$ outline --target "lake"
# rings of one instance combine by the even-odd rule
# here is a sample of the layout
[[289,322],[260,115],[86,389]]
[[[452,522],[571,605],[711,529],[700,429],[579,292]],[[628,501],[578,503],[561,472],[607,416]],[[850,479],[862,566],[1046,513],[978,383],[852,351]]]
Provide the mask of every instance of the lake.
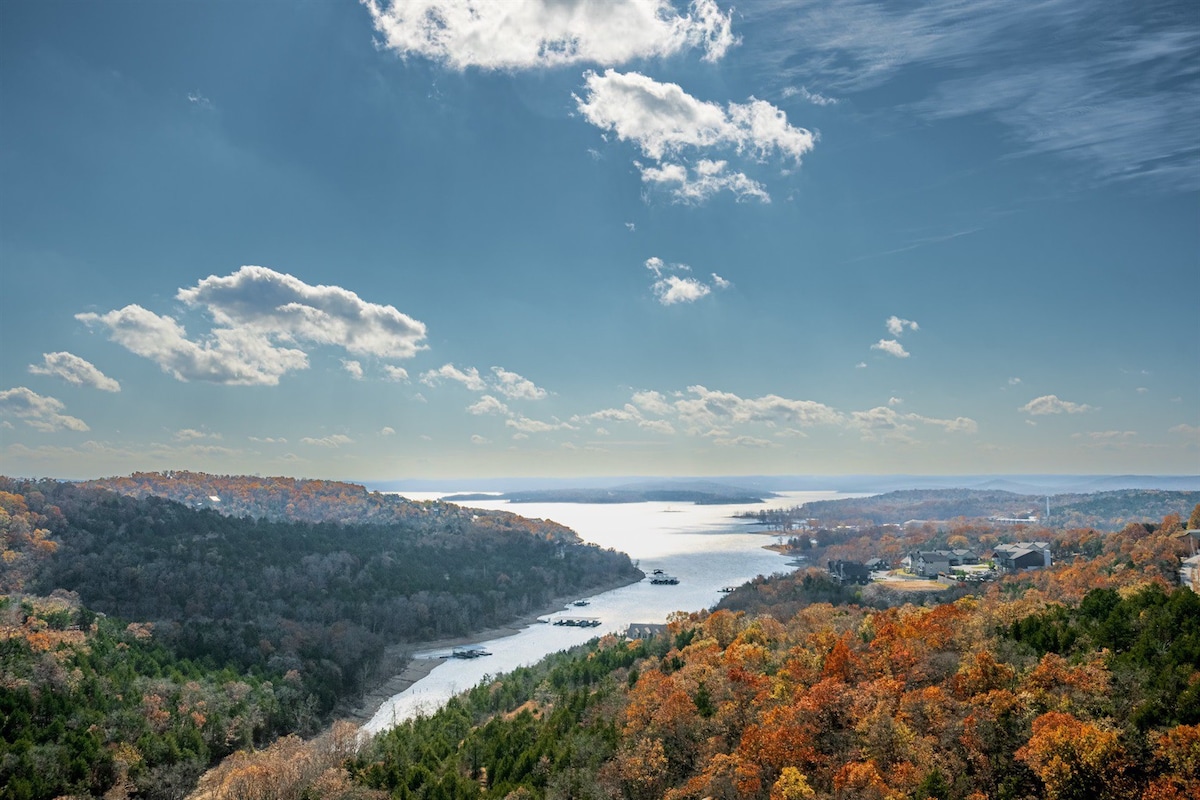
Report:
[[[549,654],[607,633],[624,631],[630,623],[662,623],[672,611],[693,611],[708,608],[720,601],[722,587],[739,585],[757,576],[790,571],[786,558],[763,548],[779,538],[757,523],[732,517],[739,512],[798,506],[806,502],[859,495],[807,491],[783,492],[758,505],[698,505],[654,502],[621,504],[529,503],[512,504],[505,501],[471,501],[464,506],[508,511],[530,518],[550,519],[570,527],[588,542],[628,553],[646,574],[657,568],[679,579],[678,585],[652,585],[648,580],[586,598],[590,604],[581,608],[570,606],[550,616],[584,616],[600,619],[600,626],[587,628],[534,624],[514,635],[481,643],[493,655],[472,659],[448,659],[408,689],[385,702],[363,728],[374,733],[419,714],[433,712],[459,692],[467,690],[488,677],[535,663]],[[405,493],[413,500],[439,499],[445,493]],[[448,654],[442,652],[416,653],[417,657]]]

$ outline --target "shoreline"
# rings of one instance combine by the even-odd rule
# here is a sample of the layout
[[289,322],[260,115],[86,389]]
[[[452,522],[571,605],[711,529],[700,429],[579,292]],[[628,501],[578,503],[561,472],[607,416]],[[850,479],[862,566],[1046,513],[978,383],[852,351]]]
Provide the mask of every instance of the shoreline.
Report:
[[542,609],[519,617],[504,625],[456,637],[393,644],[385,648],[382,663],[397,662],[389,671],[391,676],[376,681],[355,706],[335,712],[335,719],[348,721],[360,726],[369,721],[390,698],[408,689],[445,661],[448,657],[418,658],[413,653],[473,645],[514,635],[537,622],[539,618],[565,609],[573,600],[596,595],[640,582],[640,579],[616,581],[584,589],[579,592],[554,598]]

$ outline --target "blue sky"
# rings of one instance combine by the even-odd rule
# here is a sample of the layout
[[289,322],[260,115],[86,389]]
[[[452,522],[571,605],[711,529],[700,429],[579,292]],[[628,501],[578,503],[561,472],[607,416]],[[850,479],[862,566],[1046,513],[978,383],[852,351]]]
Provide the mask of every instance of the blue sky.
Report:
[[1200,473],[1200,341],[1194,316],[1200,281],[1200,17],[1188,2],[1117,4],[1076,0],[958,2],[577,0],[129,3],[7,2],[0,10],[0,473],[81,478],[165,469],[367,479],[519,476],[882,473]]

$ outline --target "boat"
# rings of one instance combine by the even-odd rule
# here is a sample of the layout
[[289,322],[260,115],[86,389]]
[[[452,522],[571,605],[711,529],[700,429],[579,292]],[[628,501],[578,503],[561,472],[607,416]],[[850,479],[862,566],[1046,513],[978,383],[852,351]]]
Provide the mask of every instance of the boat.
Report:
[[584,607],[590,605],[590,601],[586,599],[581,599],[573,602],[572,605],[578,607]]
[[491,652],[480,646],[462,646],[454,648],[451,654],[452,658],[469,659],[492,655]]

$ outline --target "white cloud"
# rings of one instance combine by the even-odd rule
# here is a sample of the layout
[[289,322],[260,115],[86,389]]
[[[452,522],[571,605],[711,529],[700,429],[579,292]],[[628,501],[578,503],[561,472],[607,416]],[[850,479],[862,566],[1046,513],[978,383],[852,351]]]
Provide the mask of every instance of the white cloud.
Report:
[[177,441],[192,441],[209,438],[218,440],[222,438],[220,434],[210,434],[194,429],[181,429],[175,432],[173,438]]
[[575,97],[578,110],[587,121],[621,141],[632,143],[651,164],[634,161],[644,183],[668,191],[678,202],[699,203],[722,191],[731,191],[739,200],[754,199],[769,203],[770,197],[764,186],[743,171],[729,168],[728,156],[736,156],[760,162],[777,157],[796,165],[815,146],[816,136],[808,130],[790,125],[784,111],[765,101],[751,97],[747,102],[722,104],[698,99],[673,83],[663,83],[636,72],[622,73],[609,69],[602,73],[586,71],[583,95]]
[[311,286],[291,276],[262,267],[246,266],[228,277],[209,276],[190,289],[180,289],[176,297],[189,306],[204,308],[218,326],[199,341],[189,339],[183,327],[172,318],[158,315],[134,304],[104,314],[86,313],[75,316],[87,325],[107,327],[110,338],[130,351],[157,362],[162,369],[182,381],[199,380],[236,385],[276,385],[285,373],[309,367],[306,351],[281,345],[305,343],[340,346],[350,353],[404,359],[424,348],[425,326],[391,307],[367,302],[348,290],[330,286]]
[[546,397],[548,392],[517,373],[495,365],[490,369],[494,377],[485,379],[475,367],[460,369],[451,364],[446,364],[436,370],[427,371],[421,375],[421,382],[431,387],[437,387],[444,379],[460,383],[468,389],[475,392],[494,391],[510,399],[540,400]]
[[632,397],[632,403],[646,412],[660,415],[669,413],[671,407],[665,396],[657,391],[637,391]]
[[261,437],[249,436],[249,440],[256,443],[279,444],[286,444],[288,439],[280,437]]
[[636,224],[632,222],[625,222],[625,227],[631,232],[636,232]]
[[887,401],[887,405],[891,407],[897,406],[903,404],[903,399],[895,396],[891,396]]
[[470,438],[471,442],[476,445],[484,445],[488,444],[492,441],[481,435],[473,434]]
[[363,0],[377,30],[383,37],[383,45],[403,56],[420,55],[460,71],[472,66],[484,69],[531,69],[583,63],[614,65],[640,59],[667,56],[692,48],[702,48],[705,60],[718,61],[737,41],[731,30],[731,11],[722,12],[714,0],[692,0],[686,13],[679,13],[668,0],[606,0],[602,2],[563,2],[559,0],[410,0]]
[[1117,443],[1122,442],[1138,435],[1135,431],[1123,431],[1112,430],[1108,431],[1100,431],[1090,432],[1083,434],[1076,433],[1072,434],[1072,438],[1086,438],[1098,443]]
[[108,392],[120,392],[120,382],[106,376],[89,361],[68,352],[43,353],[44,364],[40,365],[30,365],[28,369],[30,373],[57,377],[77,386],[85,386]]
[[197,92],[191,92],[186,95],[189,102],[199,108],[205,110],[213,110],[214,106],[211,100],[205,96]]
[[730,438],[713,438],[713,443],[720,446],[729,447],[760,448],[765,448],[778,447],[778,444],[770,440],[744,435]]
[[913,331],[919,330],[919,326],[917,322],[911,320],[903,319],[893,315],[888,318],[885,324],[888,331],[893,337],[900,337],[906,329]]
[[1193,440],[1200,443],[1200,426],[1189,425],[1185,423],[1171,427],[1168,432],[1183,438]]
[[871,346],[871,350],[879,350],[889,354],[898,358],[907,358],[911,355],[896,339],[888,340],[882,339]]
[[179,381],[199,380],[232,385],[277,385],[280,377],[288,372],[308,368],[308,356],[301,350],[274,346],[266,336],[243,329],[217,329],[201,343],[191,341],[183,328],[172,318],[158,315],[135,304],[105,314],[81,313],[75,317],[87,325],[108,327],[110,339],[135,354],[150,359]]
[[855,364],[855,368],[858,369],[866,369],[868,365],[864,362],[859,362]]
[[714,287],[718,289],[728,289],[732,284],[714,273],[712,286],[690,276],[683,277],[670,273],[690,272],[691,268],[685,264],[668,264],[658,257],[650,257],[644,262],[644,266],[653,273],[656,279],[651,285],[651,290],[662,305],[670,305],[678,303],[691,303],[711,293]]
[[640,171],[643,182],[668,190],[671,196],[679,203],[702,203],[717,193],[727,190],[733,194],[739,202],[748,199],[756,199],[762,202],[770,202],[770,196],[763,185],[741,172],[726,172],[727,161],[700,159],[692,169],[690,175],[688,168],[682,164],[668,163],[658,167],[647,166],[635,161],[635,165]]
[[352,444],[354,440],[347,436],[342,434],[334,434],[329,436],[317,438],[311,437],[305,437],[300,440],[302,444],[330,448],[338,448],[343,445]]
[[602,74],[591,71],[585,73],[585,97],[576,97],[578,109],[589,122],[607,132],[615,133],[619,140],[632,142],[647,157],[660,161],[671,154],[724,147],[760,160],[778,154],[796,163],[814,147],[815,137],[810,131],[789,125],[784,112],[767,102],[751,98],[746,104],[730,103],[724,108],[719,104],[700,100],[687,93],[677,84],[660,82],[636,72],[622,73],[609,69]]
[[576,430],[576,427],[567,422],[561,421],[556,419],[552,422],[548,422],[531,419],[522,415],[517,415],[505,421],[506,426],[514,428],[519,431],[527,433],[538,433],[559,430]]
[[384,365],[383,370],[386,380],[393,382],[407,382],[409,378],[409,374],[405,368],[392,365]]
[[789,98],[798,96],[811,103],[818,106],[824,106],[835,105],[840,102],[837,98],[830,97],[814,92],[810,92],[806,87],[802,86],[798,88],[794,87],[786,87],[782,92],[782,97]]
[[493,366],[491,369],[496,378],[492,383],[493,387],[507,398],[514,399],[525,399],[536,400],[545,398],[547,394],[545,390],[537,386],[532,382],[518,374],[498,366]]
[[55,432],[63,430],[88,431],[89,427],[80,419],[61,413],[65,408],[65,404],[53,397],[40,395],[25,387],[16,387],[12,389],[0,391],[0,415],[16,418],[37,430],[44,432]]
[[191,306],[204,306],[219,325],[243,327],[266,336],[339,346],[351,353],[389,358],[407,358],[426,348],[422,342],[426,334],[425,325],[390,306],[366,302],[352,291],[336,286],[310,285],[292,276],[259,266],[245,266],[227,277],[209,276],[190,289],[180,289],[176,298]]
[[1044,415],[1065,413],[1069,414],[1082,413],[1095,410],[1092,406],[1085,404],[1078,404],[1060,399],[1055,395],[1045,395],[1033,399],[1018,410],[1034,415]]
[[385,426],[379,431],[379,435],[385,437],[392,436],[396,433],[395,429],[389,426]]
[[941,428],[949,433],[978,433],[978,425],[975,420],[965,417],[957,417],[953,419],[944,419],[928,417],[913,413],[902,414],[889,407],[877,407],[871,410],[850,412],[848,426],[859,430],[865,440],[877,440],[892,439],[900,441],[914,441],[910,435],[915,429],[917,423]]
[[360,362],[356,360],[350,360],[342,359],[341,362],[344,370],[356,380],[361,380],[364,375],[364,371]]
[[1052,153],[1081,162],[1103,181],[1141,179],[1169,190],[1194,191],[1200,184],[1200,161],[1194,157],[1195,142],[1200,140],[1200,119],[1194,99],[1200,90],[1200,77],[1194,67],[1200,33],[1195,17],[1146,13],[1143,5],[1053,0],[1031,4],[1015,4],[1007,0],[931,0],[914,4],[861,0],[815,0],[801,4],[782,2],[755,7],[755,50],[761,68],[784,79],[804,79],[842,91],[860,91],[893,81],[911,87],[908,77],[918,73],[931,90],[905,109],[932,119],[974,116],[1002,126],[1007,138],[1029,153]]
[[460,383],[472,391],[483,391],[488,387],[476,368],[468,367],[465,371],[457,368],[449,362],[436,370],[431,370],[422,374],[420,379],[423,384],[434,388],[443,380],[450,380]]
[[1011,386],[1019,385],[1022,383],[1022,379],[1018,377],[1012,377],[1008,379],[1008,385]]
[[477,402],[467,407],[468,413],[475,415],[481,415],[496,414],[505,415],[509,414],[509,408],[502,402],[491,395],[483,395]]
[[652,287],[654,293],[662,305],[670,305],[678,303],[691,303],[709,294],[712,290],[706,285],[693,278],[682,278],[678,276],[672,275],[655,282]]
[[644,419],[638,422],[638,426],[645,430],[666,435],[672,435],[676,432],[674,427],[667,420],[648,419]]
[[1146,387],[1137,387],[1136,392],[1140,394],[1145,394],[1149,392],[1149,389]]

